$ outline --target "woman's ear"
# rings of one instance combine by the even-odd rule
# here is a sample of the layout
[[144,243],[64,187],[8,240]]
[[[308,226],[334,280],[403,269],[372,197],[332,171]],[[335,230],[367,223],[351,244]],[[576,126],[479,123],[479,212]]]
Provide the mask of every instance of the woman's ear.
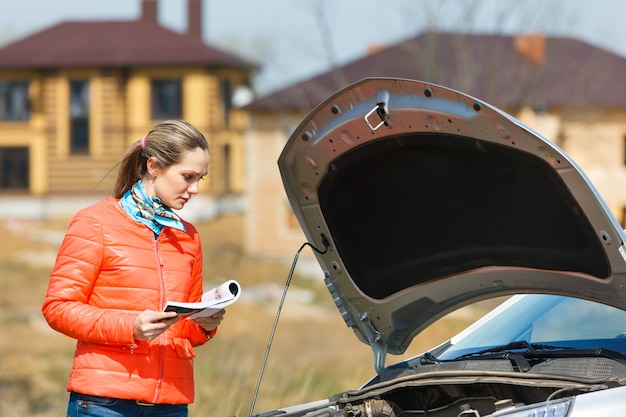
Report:
[[146,162],[147,172],[150,176],[155,177],[156,177],[160,169],[160,168],[155,157],[149,157]]

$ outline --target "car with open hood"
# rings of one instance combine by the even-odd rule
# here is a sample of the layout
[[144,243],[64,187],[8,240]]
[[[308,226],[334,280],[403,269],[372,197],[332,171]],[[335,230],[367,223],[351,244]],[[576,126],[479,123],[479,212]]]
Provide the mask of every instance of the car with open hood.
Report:
[[[624,232],[592,184],[573,160],[554,144],[504,112],[480,100],[449,88],[415,80],[373,78],[360,81],[330,96],[308,114],[292,134],[277,162],[288,199],[324,274],[326,283],[341,316],[360,341],[372,347],[374,376],[362,386],[317,402],[265,412],[263,416],[423,416],[427,417],[470,416],[625,416],[626,412],[626,258]],[[439,319],[466,305],[502,296],[506,301],[454,338],[414,358],[387,366],[388,354],[403,354],[415,336]]]

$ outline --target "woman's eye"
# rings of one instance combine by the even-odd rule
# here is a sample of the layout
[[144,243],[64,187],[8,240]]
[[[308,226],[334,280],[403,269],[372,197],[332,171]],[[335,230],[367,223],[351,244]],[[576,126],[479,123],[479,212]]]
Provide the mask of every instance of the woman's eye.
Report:
[[207,175],[198,176],[200,175],[188,174],[184,174],[182,175],[185,181],[190,182],[199,181],[205,179],[205,176]]

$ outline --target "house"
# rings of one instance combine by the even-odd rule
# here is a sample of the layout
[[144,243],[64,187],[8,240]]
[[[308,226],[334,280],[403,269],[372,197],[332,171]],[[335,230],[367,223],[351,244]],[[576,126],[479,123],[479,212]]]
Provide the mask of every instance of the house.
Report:
[[251,127],[248,139],[249,173],[248,204],[246,231],[246,250],[252,254],[264,254],[276,257],[289,257],[305,240],[290,209],[275,162],[291,133],[309,111],[331,94],[354,82],[367,77],[390,77],[414,79],[446,86],[464,92],[507,111],[567,151],[586,172],[619,221],[626,223],[626,116],[626,59],[575,39],[530,34],[514,36],[444,33],[425,33],[377,51],[356,60],[253,101],[246,109],[250,111]]
[[203,182],[203,192],[213,196],[240,194],[245,190],[244,153],[244,134],[248,127],[247,113],[233,105],[233,93],[240,87],[249,85],[257,65],[204,43],[202,37],[202,0],[189,0],[187,33],[177,33],[160,25],[157,19],[157,0],[141,0],[141,15],[137,20],[69,21],[57,24],[0,48],[0,192],[1,196],[28,196],[49,199],[110,193],[115,179],[116,165],[129,145],[138,140],[161,120],[175,118],[188,120],[204,133],[209,142],[211,159],[208,181]]

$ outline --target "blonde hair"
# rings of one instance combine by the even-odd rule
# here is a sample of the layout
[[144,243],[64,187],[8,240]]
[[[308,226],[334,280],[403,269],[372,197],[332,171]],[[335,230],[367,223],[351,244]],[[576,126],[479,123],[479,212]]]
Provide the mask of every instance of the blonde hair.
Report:
[[122,158],[113,193],[114,198],[121,198],[140,179],[147,173],[147,160],[152,157],[156,159],[158,166],[166,168],[180,161],[184,153],[199,148],[208,151],[208,143],[205,137],[191,124],[182,120],[168,120],[154,126],[145,137],[131,145]]

